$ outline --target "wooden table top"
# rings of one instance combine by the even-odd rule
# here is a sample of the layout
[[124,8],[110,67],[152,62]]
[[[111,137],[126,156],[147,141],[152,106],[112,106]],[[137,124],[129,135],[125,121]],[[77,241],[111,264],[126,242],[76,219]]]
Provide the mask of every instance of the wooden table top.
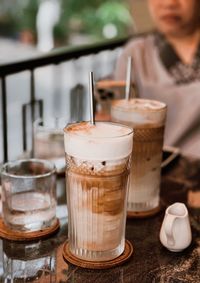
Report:
[[[4,240],[0,240],[0,253],[2,253],[0,264],[0,282],[16,282],[65,283],[154,283],[179,283],[183,282],[192,283],[196,283],[200,282],[200,160],[195,160],[181,157],[175,164],[163,172],[161,188],[161,199],[164,207],[159,214],[151,218],[134,220],[127,220],[126,231],[126,238],[134,245],[134,253],[130,261],[121,266],[106,270],[90,270],[82,269],[67,263],[63,260],[62,253],[63,244],[67,237],[67,221],[65,216],[61,221],[61,229],[56,235],[46,240],[29,243],[17,243]],[[159,240],[159,233],[164,214],[165,208],[169,205],[177,201],[184,202],[187,206],[189,210],[193,238],[192,243],[187,249],[179,253],[174,253],[169,251],[162,246]],[[61,178],[57,181],[60,183],[58,201],[58,205],[63,205],[65,201],[64,178]]]

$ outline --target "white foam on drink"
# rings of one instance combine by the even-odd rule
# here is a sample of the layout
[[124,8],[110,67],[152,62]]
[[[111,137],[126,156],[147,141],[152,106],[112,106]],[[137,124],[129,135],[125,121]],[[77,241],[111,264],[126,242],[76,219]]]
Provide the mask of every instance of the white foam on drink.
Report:
[[68,155],[81,159],[90,160],[115,160],[127,157],[131,153],[132,149],[132,130],[128,127],[112,123],[100,122],[96,122],[96,124],[92,125],[88,122],[83,122],[75,124],[69,126],[64,129],[64,134],[65,150]]
[[127,101],[128,100],[122,99],[124,100],[119,100],[113,101],[111,109],[111,115],[114,119],[122,121],[127,121],[132,123],[141,125],[142,124],[164,124],[165,120],[165,112],[166,104],[162,102],[153,100],[143,99],[131,99]]

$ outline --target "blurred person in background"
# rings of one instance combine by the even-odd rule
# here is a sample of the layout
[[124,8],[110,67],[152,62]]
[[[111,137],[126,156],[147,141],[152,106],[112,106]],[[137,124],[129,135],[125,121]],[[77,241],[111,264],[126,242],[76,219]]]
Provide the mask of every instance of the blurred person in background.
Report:
[[159,100],[165,102],[168,106],[168,114],[165,135],[165,144],[180,147],[183,154],[200,156],[200,0],[148,0],[148,4],[149,10],[156,27],[154,32],[132,39],[124,48],[118,59],[115,72],[115,78],[118,80],[124,80],[126,75],[126,67],[128,56],[132,56],[133,62],[132,81],[136,86],[138,91],[139,97]]

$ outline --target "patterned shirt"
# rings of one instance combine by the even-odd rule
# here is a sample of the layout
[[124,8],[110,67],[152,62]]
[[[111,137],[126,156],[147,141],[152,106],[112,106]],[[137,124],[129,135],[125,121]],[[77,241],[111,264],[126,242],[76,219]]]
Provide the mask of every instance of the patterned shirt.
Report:
[[164,36],[156,32],[155,37],[155,44],[158,49],[159,54],[161,61],[167,70],[173,77],[174,79],[176,84],[186,84],[197,81],[200,81],[200,43],[195,54],[192,64],[186,64],[182,62],[180,58],[175,51],[172,45],[168,42],[167,41]]

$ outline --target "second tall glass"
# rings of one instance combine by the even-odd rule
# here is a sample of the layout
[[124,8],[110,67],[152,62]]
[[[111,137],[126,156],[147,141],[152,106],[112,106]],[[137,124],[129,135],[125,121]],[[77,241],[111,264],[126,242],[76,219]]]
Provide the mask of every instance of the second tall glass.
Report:
[[145,99],[133,99],[127,100],[123,99],[114,101],[111,108],[111,115],[112,121],[119,122],[131,126],[134,130],[134,135],[132,159],[132,165],[130,177],[130,184],[128,202],[128,211],[130,216],[136,212],[137,215],[157,209],[159,205],[160,177],[164,131],[166,112],[167,109],[164,103],[157,101]]

